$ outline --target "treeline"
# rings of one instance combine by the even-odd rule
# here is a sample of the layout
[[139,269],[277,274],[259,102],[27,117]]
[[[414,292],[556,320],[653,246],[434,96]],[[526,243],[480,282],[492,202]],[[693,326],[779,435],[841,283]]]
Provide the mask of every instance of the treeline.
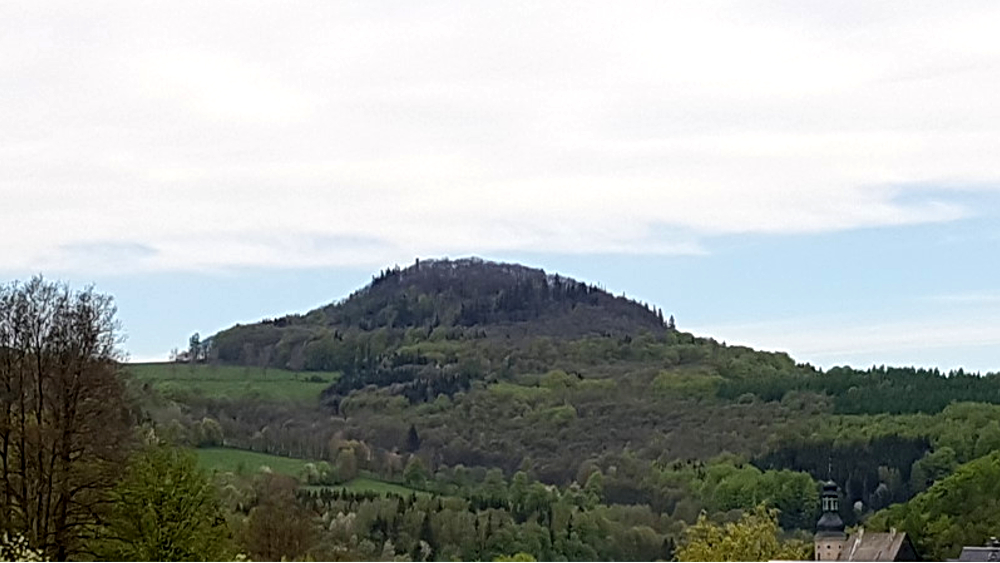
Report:
[[371,385],[379,387],[393,387],[393,393],[403,396],[411,403],[431,401],[440,396],[450,397],[459,392],[469,390],[472,379],[481,375],[475,363],[442,367],[435,365],[410,364],[395,366],[379,366],[366,372],[345,372],[337,381],[323,392],[323,396],[333,408],[336,414],[339,410],[340,398],[347,396],[352,391]]
[[952,403],[971,401],[1000,404],[1000,375],[993,373],[983,375],[967,373],[960,369],[945,373],[937,369],[874,367],[864,370],[841,367],[810,374],[793,371],[770,371],[731,365],[721,371],[725,375],[729,375],[719,388],[719,397],[727,399],[736,399],[745,395],[751,395],[766,401],[780,400],[789,391],[809,391],[823,394],[832,398],[834,411],[840,414],[878,414],[937,413]]

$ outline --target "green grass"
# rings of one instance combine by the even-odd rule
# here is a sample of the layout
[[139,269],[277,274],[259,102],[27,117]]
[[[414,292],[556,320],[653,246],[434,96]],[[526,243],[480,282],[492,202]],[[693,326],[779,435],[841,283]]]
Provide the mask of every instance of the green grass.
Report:
[[200,466],[210,472],[256,473],[264,466],[269,467],[273,472],[298,477],[306,463],[316,463],[309,460],[285,457],[231,448],[200,448],[195,450]]
[[[285,457],[231,448],[200,448],[195,450],[200,466],[210,472],[231,472],[239,474],[250,474],[259,472],[263,466],[269,467],[273,472],[298,478],[307,463],[318,463],[310,460]],[[345,489],[355,492],[374,492],[381,495],[394,494],[405,496],[415,493],[419,496],[429,496],[427,492],[409,488],[403,485],[381,481],[370,477],[361,476],[338,486],[307,486],[308,490],[337,489]]]
[[204,398],[251,398],[264,400],[305,402],[317,400],[323,390],[340,377],[339,372],[297,372],[288,370],[269,368],[265,371],[254,367],[232,366],[195,365],[164,362],[160,363],[128,364],[128,369],[137,380],[151,383],[156,390],[170,397],[196,396]]

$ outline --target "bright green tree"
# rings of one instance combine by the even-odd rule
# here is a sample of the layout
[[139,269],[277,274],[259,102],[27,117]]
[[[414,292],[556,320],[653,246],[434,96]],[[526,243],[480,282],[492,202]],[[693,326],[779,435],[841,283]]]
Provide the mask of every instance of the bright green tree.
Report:
[[493,559],[496,562],[533,562],[538,560],[534,556],[528,553],[523,552],[519,552],[511,556],[499,556]]
[[122,479],[111,493],[111,513],[96,541],[95,552],[102,557],[113,560],[158,561],[220,561],[230,557],[230,535],[213,486],[203,471],[199,469],[194,453],[174,447],[159,445],[150,447],[133,457]]
[[429,476],[425,466],[420,458],[412,455],[404,470],[403,474],[404,482],[411,487],[421,489],[425,487]]
[[584,493],[587,498],[588,506],[592,508],[602,501],[604,490],[604,478],[602,473],[598,470],[591,473],[587,479],[583,489]]
[[942,560],[957,557],[963,546],[981,545],[1000,528],[1000,450],[957,467],[953,474],[936,481],[932,486],[905,503],[893,505],[873,515],[865,526],[874,530],[886,530],[893,527],[906,532],[913,538],[917,552],[931,560]]
[[685,530],[683,541],[676,554],[678,561],[762,561],[778,559],[789,560],[811,560],[810,547],[802,542],[782,542],[779,537],[780,529],[777,522],[777,511],[759,504],[753,511],[745,513],[739,521],[721,525],[711,522],[703,512],[697,522]]

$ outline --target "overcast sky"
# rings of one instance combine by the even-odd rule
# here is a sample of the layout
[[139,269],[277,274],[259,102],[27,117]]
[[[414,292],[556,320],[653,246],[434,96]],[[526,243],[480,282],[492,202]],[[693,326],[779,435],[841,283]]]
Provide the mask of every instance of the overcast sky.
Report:
[[723,340],[785,351],[817,365],[891,363],[1000,371],[1000,291],[996,250],[1000,235],[1000,40],[1000,4],[993,2],[624,2],[138,1],[48,2],[8,0],[0,4],[0,272],[7,280],[39,273],[116,294],[134,359],[163,357],[196,329],[206,335],[237,322],[303,310],[342,297],[370,279],[372,271],[419,257],[477,256],[523,262],[605,285],[674,312],[681,327]]

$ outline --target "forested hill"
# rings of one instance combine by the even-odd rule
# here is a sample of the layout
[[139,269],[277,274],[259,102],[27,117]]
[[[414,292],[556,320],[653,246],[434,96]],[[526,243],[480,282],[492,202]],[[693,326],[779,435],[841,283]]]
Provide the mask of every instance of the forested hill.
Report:
[[418,261],[409,268],[385,270],[373,279],[372,283],[343,302],[323,308],[324,320],[329,325],[370,329],[384,327],[399,328],[450,326],[499,328],[506,333],[571,337],[636,333],[641,330],[661,332],[666,324],[661,313],[624,297],[616,297],[597,287],[521,265],[490,262],[471,258],[460,260],[440,260]]
[[[559,487],[600,489],[599,499],[608,505],[647,506],[642,525],[676,538],[681,522],[693,523],[703,509],[721,521],[763,502],[780,509],[780,524],[787,529],[811,530],[818,515],[817,480],[833,479],[843,488],[842,519],[851,526],[893,503],[907,502],[970,461],[1000,449],[1000,375],[888,367],[815,369],[780,352],[759,351],[684,332],[658,309],[568,278],[521,266],[469,259],[424,261],[378,273],[371,283],[342,301],[305,313],[230,328],[208,339],[208,347],[194,349],[189,367],[171,366],[180,376],[171,396],[187,410],[162,408],[165,423],[193,443],[205,443],[205,425],[217,421],[226,446],[288,456],[331,461],[339,474],[353,475],[359,467],[388,480],[399,480],[405,468],[418,463],[432,476],[415,481],[459,488],[510,478],[512,492],[527,478]],[[283,399],[252,391],[226,379],[231,376],[276,385],[282,377],[300,391]],[[524,523],[538,516],[515,502],[513,510]],[[661,534],[648,543],[659,549],[666,541]]]
[[673,321],[664,317],[662,311],[569,278],[520,265],[497,263],[471,258],[459,260],[419,260],[411,267],[387,269],[374,276],[372,282],[345,299],[302,315],[291,315],[250,325],[236,326],[211,338],[214,358],[223,362],[246,365],[265,365],[311,370],[344,369],[343,363],[329,354],[330,350],[346,339],[359,334],[377,332],[392,340],[391,335],[419,329],[428,340],[438,336],[449,339],[498,337],[515,338],[545,336],[565,339],[592,336],[634,336],[640,333],[663,334]]
[[740,402],[751,400],[780,401],[791,393],[816,393],[839,414],[938,413],[954,400],[1000,403],[998,376],[906,368],[834,369],[824,373],[807,364],[796,364],[787,354],[758,351],[695,336],[677,329],[673,317],[656,308],[572,279],[533,268],[472,258],[458,260],[420,260],[403,270],[397,267],[380,271],[369,284],[340,301],[308,312],[232,327],[210,338],[203,354],[210,363],[305,371],[338,372],[343,375],[323,393],[326,398],[342,398],[370,384],[416,403],[468,389],[474,380],[488,383],[509,382],[559,369],[585,379],[628,380],[640,390],[651,383],[672,395]]

